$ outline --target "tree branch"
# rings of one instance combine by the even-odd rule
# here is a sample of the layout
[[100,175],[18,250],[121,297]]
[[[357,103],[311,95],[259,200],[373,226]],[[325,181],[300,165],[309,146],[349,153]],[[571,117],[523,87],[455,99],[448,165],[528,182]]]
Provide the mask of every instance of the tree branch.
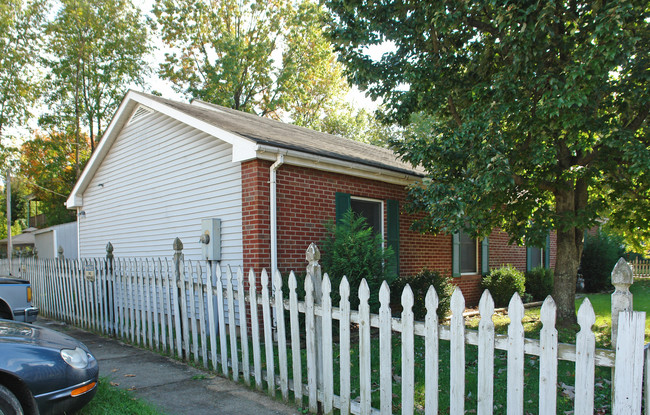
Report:
[[462,121],[458,113],[454,102],[452,97],[448,95],[448,101],[449,109],[452,115],[458,126],[459,127],[463,126],[462,125]]
[[467,24],[473,27],[482,31],[487,32],[495,36],[496,36],[500,35],[498,29],[485,22],[479,20],[470,16],[468,16],[466,20]]
[[650,110],[650,106],[646,104],[641,109],[637,115],[625,128],[632,131],[635,131],[640,128],[642,123],[644,122],[648,115]]
[[[552,182],[549,182],[544,180],[536,183],[536,186],[541,189],[547,191],[554,193],[556,189]],[[528,187],[529,185],[528,181],[519,175],[513,173],[512,177],[514,181],[517,186],[521,186]]]

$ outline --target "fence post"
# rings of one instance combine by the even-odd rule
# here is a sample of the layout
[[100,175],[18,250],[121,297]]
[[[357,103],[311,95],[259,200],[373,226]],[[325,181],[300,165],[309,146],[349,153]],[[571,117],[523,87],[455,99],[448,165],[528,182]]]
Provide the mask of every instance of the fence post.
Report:
[[65,259],[63,246],[59,245],[57,250],[58,254],[57,258],[62,260]]
[[[619,319],[619,314],[624,311],[633,311],[633,296],[629,289],[633,282],[633,271],[629,264],[622,258],[620,258],[613,269],[611,275],[611,283],[615,286],[615,290],[611,297],[611,341],[613,350],[617,350],[618,331]],[[611,369],[612,388],[611,386],[612,402],[614,406],[616,395],[616,384],[614,381],[616,374],[616,365]]]
[[187,357],[188,350],[185,349],[181,341],[181,337],[184,332],[184,327],[186,324],[181,317],[182,317],[182,313],[180,311],[181,304],[184,304],[184,298],[181,298],[181,290],[180,286],[181,282],[181,263],[183,259],[183,245],[180,238],[176,237],[173,242],[174,255],[173,255],[176,291],[176,296],[175,319],[177,334],[176,332],[177,342],[177,348],[179,356],[183,359]]
[[621,257],[616,264],[611,274],[611,281],[615,288],[615,290],[611,297],[611,321],[612,331],[611,336],[612,348],[615,349],[617,344],[618,322],[618,316],[621,311],[633,311],[633,296],[629,289],[633,282],[633,271],[629,264]]
[[[318,261],[320,260],[320,252],[315,243],[311,243],[306,251],[306,259],[308,263],[307,268],[307,278],[311,278],[314,288],[314,305],[320,307],[322,304],[322,278],[321,267]],[[322,392],[323,388],[323,373],[322,350],[322,317],[316,315],[315,322],[315,333],[316,355],[317,389]]]
[[117,319],[115,317],[115,301],[116,303],[113,280],[113,265],[114,257],[113,252],[114,248],[109,241],[106,246],[106,291],[108,298],[107,298],[109,310],[108,310],[110,325],[109,330],[112,335],[116,336]]
[[612,379],[612,389],[614,393],[612,401],[612,413],[619,415],[635,415],[641,413],[643,375],[644,363],[644,350],[645,312],[635,312],[627,309],[619,314],[619,326],[620,330],[617,334],[618,340],[616,350],[615,366],[616,372]]

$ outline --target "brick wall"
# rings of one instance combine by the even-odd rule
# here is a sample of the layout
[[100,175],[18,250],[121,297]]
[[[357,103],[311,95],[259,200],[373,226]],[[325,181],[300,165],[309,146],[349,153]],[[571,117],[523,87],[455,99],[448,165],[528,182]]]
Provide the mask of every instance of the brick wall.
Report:
[[[342,192],[357,196],[385,201],[389,199],[398,200],[403,209],[406,192],[404,186],[284,164],[278,169],[276,179],[277,189],[278,267],[283,274],[292,271],[302,273],[306,268],[305,252],[311,241],[319,245],[326,235],[324,223],[335,218],[335,192]],[[244,269],[252,268],[257,272],[270,267],[270,211],[269,182],[271,161],[253,160],[242,164],[243,229]],[[452,239],[450,235],[423,235],[411,230],[410,225],[416,217],[400,212],[400,275],[413,275],[425,267],[451,275]],[[507,260],[525,271],[526,261],[526,248],[507,246],[508,236],[502,232],[495,232],[490,241],[490,266],[499,266]],[[467,305],[476,305],[480,297],[480,275],[464,275],[453,280],[462,289]],[[384,229],[386,229],[386,208],[384,204]]]

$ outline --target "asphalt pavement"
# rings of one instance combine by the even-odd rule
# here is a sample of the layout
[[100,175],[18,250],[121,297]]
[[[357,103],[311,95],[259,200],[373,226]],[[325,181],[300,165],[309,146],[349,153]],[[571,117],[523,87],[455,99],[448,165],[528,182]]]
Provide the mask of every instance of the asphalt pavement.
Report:
[[272,399],[269,396],[210,372],[204,371],[150,351],[129,345],[114,339],[94,334],[63,323],[39,318],[35,324],[53,329],[69,335],[83,342],[99,361],[100,377],[108,378],[115,387],[130,390],[136,397],[152,404],[166,414],[188,414],[199,415],[203,414],[238,415],[248,414],[263,415],[298,414],[300,410]]

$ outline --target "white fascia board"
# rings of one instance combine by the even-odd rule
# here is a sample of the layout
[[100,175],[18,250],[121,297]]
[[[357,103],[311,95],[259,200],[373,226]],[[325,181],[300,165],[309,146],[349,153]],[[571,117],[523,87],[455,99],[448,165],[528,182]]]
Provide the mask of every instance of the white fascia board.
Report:
[[83,194],[114,141],[130,116],[133,109],[139,104],[143,105],[215,137],[233,146],[232,162],[237,162],[251,159],[256,157],[257,146],[253,141],[231,133],[166,105],[134,91],[129,91],[117,111],[98,146],[72,191],[65,204],[69,210],[83,205]]
[[277,154],[284,154],[284,164],[287,164],[357,177],[394,184],[407,186],[422,180],[422,177],[366,165],[312,154],[293,150],[282,149],[274,147],[258,145],[257,158],[272,161],[277,160]]

